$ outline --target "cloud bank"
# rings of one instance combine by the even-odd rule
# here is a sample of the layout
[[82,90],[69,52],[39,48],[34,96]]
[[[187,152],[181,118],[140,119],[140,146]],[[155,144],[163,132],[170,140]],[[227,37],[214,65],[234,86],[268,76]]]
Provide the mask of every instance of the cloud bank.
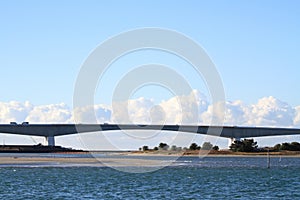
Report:
[[[127,102],[115,102],[111,105],[95,105],[92,107],[81,108],[76,110],[76,119],[74,113],[70,107],[63,103],[44,105],[34,105],[29,102],[19,102],[15,101],[5,102],[0,102],[0,123],[8,123],[14,121],[19,122],[27,121],[31,123],[87,123],[92,122],[103,123],[154,123],[158,124],[162,123],[169,124],[210,124],[213,116],[213,106],[201,92],[195,90],[187,95],[173,97],[156,105],[153,100],[144,98],[132,99]],[[300,127],[300,106],[293,107],[287,103],[271,96],[259,99],[256,104],[246,104],[239,100],[226,102],[224,124],[238,126],[262,126],[285,127]]]

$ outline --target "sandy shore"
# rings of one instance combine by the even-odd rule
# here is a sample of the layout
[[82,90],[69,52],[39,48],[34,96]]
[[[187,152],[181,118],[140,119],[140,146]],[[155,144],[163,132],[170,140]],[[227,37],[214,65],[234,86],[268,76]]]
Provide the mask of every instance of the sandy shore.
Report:
[[[28,154],[8,155],[0,155],[0,166],[28,165],[49,166],[111,166],[115,167],[132,166],[150,166],[148,167],[167,165],[169,164],[181,156],[206,157],[266,157],[268,153],[250,153],[216,152],[211,153],[203,151],[185,152],[185,154],[177,152],[167,152],[169,151],[161,152],[140,152],[132,152],[114,153],[108,156],[93,158],[95,157],[74,157],[71,153],[69,157],[66,153],[62,158],[59,154],[53,154],[50,156],[43,156],[43,154],[39,154],[39,156],[28,156]],[[300,158],[299,152],[271,152],[270,155],[272,157],[291,157]],[[154,159],[154,157],[161,157],[169,157],[169,159]]]
[[1,157],[0,160],[0,164],[20,164],[41,163],[57,162],[60,163],[95,163],[97,160],[94,158],[62,158],[52,157],[54,158],[46,157],[12,157],[9,156],[5,157]]
[[[19,157],[13,156],[4,156],[0,157],[0,167],[7,166],[96,166],[100,167],[102,166],[117,167],[140,166],[153,167],[157,167],[169,164],[163,160],[141,158],[137,155],[138,156],[127,157],[129,156],[123,157],[119,157],[115,158],[111,157],[105,158],[95,158],[93,157],[89,158],[59,157],[27,157],[17,156]],[[173,161],[170,159],[170,163]]]
[[[224,150],[220,151],[209,151],[202,150],[198,151],[190,151],[182,152],[162,151],[148,151],[144,152],[140,151],[134,151],[128,154],[128,155],[135,156],[139,155],[140,156],[199,156],[204,157],[202,156],[217,157],[250,157],[264,157],[268,155],[268,152],[255,152],[251,153],[241,152],[233,152]],[[300,157],[300,152],[284,151],[280,152],[269,152],[270,157],[271,156],[288,157]]]

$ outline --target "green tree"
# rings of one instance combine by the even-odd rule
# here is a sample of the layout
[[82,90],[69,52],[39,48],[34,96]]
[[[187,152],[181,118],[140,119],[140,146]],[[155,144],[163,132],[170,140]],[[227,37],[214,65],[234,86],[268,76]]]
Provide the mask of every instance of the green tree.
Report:
[[281,144],[277,144],[273,147],[274,151],[280,151],[281,147]]
[[219,147],[215,145],[215,147],[214,145],[212,149],[216,151],[219,151]]
[[191,150],[199,150],[200,149],[200,145],[199,147],[196,143],[192,143],[189,148]]
[[300,151],[300,143],[296,142],[292,142],[291,145],[291,151]]
[[300,143],[296,142],[289,143],[285,142],[286,143],[282,143],[280,147],[280,150],[293,151],[300,151]]
[[242,141],[234,141],[230,147],[230,151],[231,150],[235,152],[252,152],[257,151],[257,142],[253,142],[255,141],[252,139],[245,139]]
[[204,150],[211,150],[213,147],[213,145],[209,142],[204,142],[201,149]]
[[168,150],[169,147],[170,146],[165,143],[160,143],[159,145],[159,149],[164,150]]
[[284,142],[286,143],[282,143],[282,146],[281,144],[280,150],[290,150],[290,143]]
[[149,147],[147,146],[143,146],[142,149],[144,151],[148,151],[149,149]]
[[177,146],[176,145],[172,145],[170,149],[172,151],[177,151]]

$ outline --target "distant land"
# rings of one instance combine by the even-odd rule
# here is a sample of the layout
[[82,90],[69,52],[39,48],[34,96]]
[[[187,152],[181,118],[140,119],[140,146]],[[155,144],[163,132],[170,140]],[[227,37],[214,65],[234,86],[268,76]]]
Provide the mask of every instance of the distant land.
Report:
[[56,153],[60,152],[60,153],[81,152],[86,152],[88,151],[74,149],[70,148],[67,148],[59,146],[46,146],[39,144],[37,145],[1,145],[0,148],[0,153]]
[[[149,155],[149,156],[153,155],[153,156],[157,155],[168,156],[166,155],[175,156],[180,156],[178,155],[187,156],[199,156],[203,155],[214,156],[264,156],[268,155],[268,152],[235,152],[228,150],[222,150],[218,151],[212,150],[188,150],[180,152],[176,151],[131,151],[131,155]],[[279,152],[269,152],[269,155],[274,156],[295,156],[300,157],[300,151],[281,151]]]

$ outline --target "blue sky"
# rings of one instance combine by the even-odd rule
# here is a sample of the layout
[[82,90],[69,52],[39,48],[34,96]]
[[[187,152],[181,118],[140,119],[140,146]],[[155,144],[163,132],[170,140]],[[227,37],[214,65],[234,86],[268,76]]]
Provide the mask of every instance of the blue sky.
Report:
[[[240,100],[248,104],[255,103],[261,98],[271,96],[279,99],[294,107],[300,105],[300,86],[299,82],[300,68],[300,58],[299,54],[300,40],[300,1],[207,1],[62,1],[0,1],[0,67],[1,71],[0,88],[0,102],[17,101],[21,102],[28,101],[35,105],[53,104],[62,102],[72,107],[74,84],[82,64],[92,50],[108,38],[112,36],[128,30],[145,27],[160,27],[174,30],[184,34],[193,39],[203,47],[216,65],[223,81],[227,101]],[[206,94],[207,92],[202,80],[199,81],[192,71],[187,69],[184,62],[165,54],[163,61],[173,66],[188,78],[193,88],[201,91]],[[160,54],[145,51],[143,55],[133,55],[123,59],[117,66],[128,64],[129,66],[151,61],[162,62]],[[169,98],[171,94],[159,96],[150,86],[146,91],[138,93],[134,97],[144,96],[158,100]],[[104,95],[111,92],[109,84],[106,88],[96,93],[96,102],[108,104],[110,99]],[[103,80],[113,81],[123,71],[117,67]]]
[[216,65],[222,77],[228,100],[240,99],[247,102],[253,102],[262,97],[272,95],[293,105],[300,105],[300,84],[298,84],[300,59],[299,55],[300,34],[299,5],[298,1],[187,1],[163,1],[86,1],[1,1],[0,6],[0,22],[1,26],[0,39],[1,44],[0,53],[0,62],[2,78],[0,80],[1,101],[17,100],[22,101],[28,100],[36,104],[42,104],[64,102],[71,105],[74,84],[81,65],[93,49],[110,36],[132,29],[144,27],[161,27],[175,30],[187,35],[203,46]]

